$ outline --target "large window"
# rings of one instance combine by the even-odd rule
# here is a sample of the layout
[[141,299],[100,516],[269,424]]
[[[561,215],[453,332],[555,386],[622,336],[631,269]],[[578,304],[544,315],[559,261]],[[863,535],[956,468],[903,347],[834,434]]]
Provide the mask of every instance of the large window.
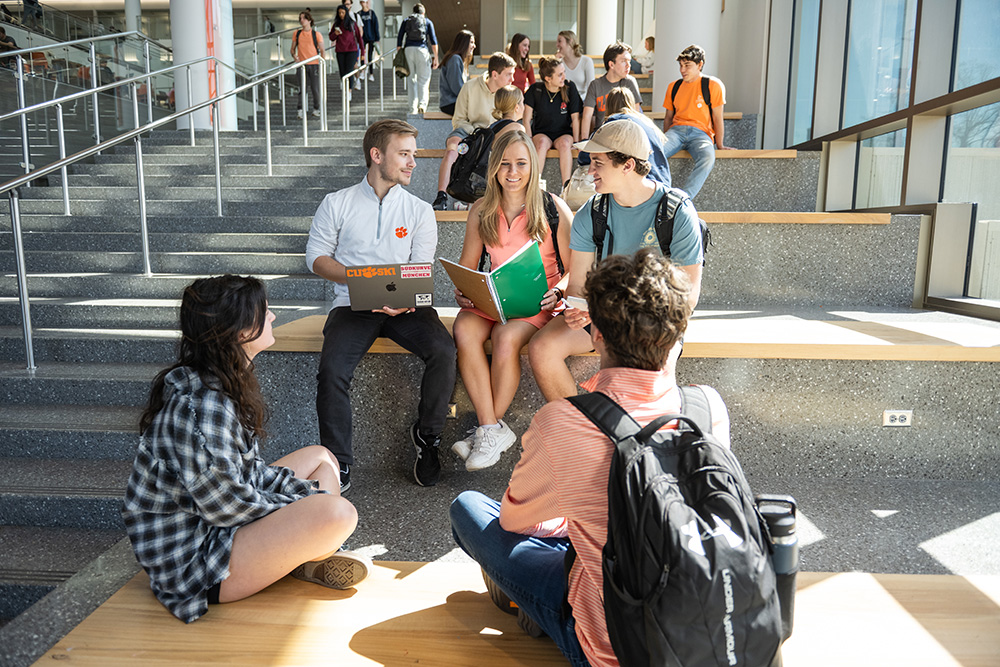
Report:
[[555,43],[558,33],[563,30],[571,30],[579,35],[578,18],[578,0],[508,0],[506,7],[506,34],[504,48],[508,46],[510,40],[515,33],[526,34],[531,40],[531,54],[543,53],[552,54],[555,50]]
[[954,88],[960,89],[1000,76],[1000,3],[995,0],[962,0]]
[[900,204],[906,137],[906,129],[875,136],[860,142],[858,150],[858,164],[855,199],[855,208],[894,206]]
[[1000,179],[1000,102],[956,114],[951,117],[944,185],[943,202],[974,202],[978,204],[970,260],[967,295],[973,297],[1000,300],[1000,191],[996,185]]
[[813,100],[814,100],[820,6],[820,0],[803,0],[796,3],[789,96],[789,120],[786,141],[787,145],[793,145],[812,139]]
[[857,0],[851,3],[850,30],[843,127],[849,127],[895,111],[908,105],[910,74],[912,63],[916,0]]

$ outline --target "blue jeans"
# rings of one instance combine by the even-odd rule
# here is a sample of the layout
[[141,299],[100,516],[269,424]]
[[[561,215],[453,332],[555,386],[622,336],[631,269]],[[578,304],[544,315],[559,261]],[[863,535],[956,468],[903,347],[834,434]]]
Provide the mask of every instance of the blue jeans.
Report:
[[500,503],[476,491],[464,491],[451,503],[450,512],[453,534],[458,545],[470,556],[479,563],[488,576],[553,640],[572,665],[584,667],[589,665],[575,632],[575,622],[572,616],[563,617],[563,603],[566,596],[566,579],[564,571],[564,561],[569,542],[566,538],[537,538],[504,530],[499,523]]
[[712,138],[700,129],[691,126],[673,125],[665,132],[664,153],[668,158],[683,149],[687,149],[695,162],[684,189],[692,199],[698,194],[714,165],[715,159],[715,147]]

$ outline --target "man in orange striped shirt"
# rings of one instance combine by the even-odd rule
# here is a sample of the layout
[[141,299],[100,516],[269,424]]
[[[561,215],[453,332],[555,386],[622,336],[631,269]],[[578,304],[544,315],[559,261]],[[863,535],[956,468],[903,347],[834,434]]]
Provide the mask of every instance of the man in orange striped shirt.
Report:
[[[456,542],[482,566],[493,600],[506,611],[518,614],[521,628],[550,636],[573,665],[618,666],[608,634],[604,612],[601,551],[607,539],[608,505],[607,489],[613,446],[609,439],[564,398],[548,403],[537,413],[522,440],[523,450],[501,504],[475,491],[465,491],[451,505],[451,519]],[[592,342],[601,356],[601,370],[582,385],[585,390],[606,393],[643,425],[663,414],[680,412],[680,395],[674,370],[680,347],[675,345],[685,331],[692,308],[690,283],[685,273],[653,250],[644,249],[632,256],[612,255],[587,276],[585,290],[592,323]],[[727,447],[729,443],[728,411],[717,392],[705,386],[713,417],[713,434]],[[570,572],[568,595],[563,559],[570,541],[578,554]],[[573,608],[570,616],[563,615],[564,599]]]

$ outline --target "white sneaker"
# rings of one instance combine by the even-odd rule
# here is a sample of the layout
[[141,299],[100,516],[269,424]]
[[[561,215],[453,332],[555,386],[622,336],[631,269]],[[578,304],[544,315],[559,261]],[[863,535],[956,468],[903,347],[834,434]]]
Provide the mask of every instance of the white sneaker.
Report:
[[360,77],[355,77],[354,85],[354,89],[356,90],[360,90],[361,88]]
[[374,82],[375,80],[375,78],[373,73],[369,73],[368,78],[368,80]]
[[468,430],[465,437],[452,445],[451,450],[460,458],[464,461],[470,456],[474,441],[474,437],[478,427],[475,427]]
[[499,420],[500,429],[486,429],[480,426],[475,433],[472,451],[466,460],[466,470],[473,471],[484,469],[493,465],[498,461],[502,453],[511,447],[516,442],[517,437],[513,432],[503,421]]
[[297,118],[301,120],[304,117],[303,112],[300,108],[298,111],[297,109]]
[[312,112],[312,116],[315,118],[320,118],[321,116],[321,114],[319,110],[313,110]]

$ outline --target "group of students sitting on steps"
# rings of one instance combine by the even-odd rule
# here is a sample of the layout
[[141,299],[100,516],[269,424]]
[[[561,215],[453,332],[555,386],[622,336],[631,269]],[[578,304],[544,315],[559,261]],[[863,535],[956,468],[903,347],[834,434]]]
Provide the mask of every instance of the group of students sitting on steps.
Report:
[[[548,403],[536,416],[522,439],[523,451],[501,502],[466,492],[451,505],[455,540],[483,566],[496,601],[509,598],[517,604],[523,623],[552,637],[573,664],[616,665],[601,604],[601,550],[607,531],[608,438],[595,426],[579,418],[562,398],[578,394],[577,385],[564,360],[571,355],[597,350],[602,369],[581,387],[609,395],[642,423],[662,413],[680,411],[680,396],[674,371],[687,321],[698,300],[703,262],[703,234],[696,211],[686,193],[649,180],[651,145],[642,126],[626,119],[607,121],[580,149],[589,152],[596,195],[574,215],[560,198],[541,191],[535,146],[525,133],[516,129],[499,136],[489,159],[487,194],[470,209],[460,263],[474,269],[485,249],[494,267],[529,240],[539,243],[548,285],[535,315],[500,324],[456,290],[460,310],[451,336],[432,307],[353,311],[346,285],[348,268],[365,265],[434,262],[438,228],[432,206],[406,191],[416,164],[416,128],[400,120],[384,119],[369,126],[362,143],[368,172],[358,184],[326,196],[314,216],[305,257],[310,270],[333,283],[334,302],[325,324],[317,391],[320,445],[297,450],[268,465],[261,460],[258,445],[265,432],[267,411],[254,373],[253,358],[275,342],[264,283],[252,277],[224,276],[197,280],[184,291],[180,315],[182,336],[178,361],[156,377],[140,425],[140,444],[126,492],[123,514],[130,539],[157,598],[180,620],[195,621],[213,604],[240,600],[288,575],[336,588],[350,588],[365,578],[373,564],[363,555],[339,549],[357,526],[357,509],[341,495],[350,488],[353,460],[350,387],[356,367],[377,336],[388,337],[424,361],[417,420],[408,431],[415,451],[414,478],[422,486],[433,486],[440,477],[439,446],[458,367],[475,409],[478,427],[452,447],[471,471],[491,465],[518,439],[504,421],[520,380],[520,351],[527,342],[533,373]],[[728,444],[728,414],[718,393],[708,389],[716,437]],[[563,555],[571,542],[578,553],[567,582],[562,570]],[[573,614],[558,611],[567,595]],[[491,361],[482,347],[492,341]]]
[[[572,150],[574,144],[588,137],[606,121],[623,117],[641,124],[654,148],[654,179],[670,187],[671,177],[667,159],[682,150],[688,150],[695,164],[683,187],[692,199],[696,197],[714,166],[716,149],[726,149],[724,120],[725,86],[719,79],[702,73],[706,59],[704,49],[693,44],[677,56],[681,78],[669,85],[662,105],[665,113],[662,131],[643,114],[641,90],[631,73],[632,48],[619,40],[609,45],[602,54],[606,73],[594,79],[592,72],[580,88],[580,61],[587,61],[572,31],[562,31],[557,41],[557,55],[540,57],[538,81],[520,87],[524,95],[523,127],[533,143],[542,170],[551,147],[558,152],[561,188],[554,189],[565,197],[576,167]],[[524,46],[528,41],[524,35],[516,34],[507,53],[497,52],[491,55],[486,73],[470,80],[468,71],[476,44],[473,33],[466,30],[456,35],[453,46],[442,62],[441,110],[452,116],[452,131],[446,141],[446,152],[439,169],[438,191],[432,206],[439,211],[449,207],[448,186],[461,143],[477,129],[491,126],[494,94],[519,78],[526,84],[521,67],[531,67]],[[586,171],[588,156],[584,153],[579,160],[582,171]],[[569,66],[574,56],[577,69],[570,71]]]

